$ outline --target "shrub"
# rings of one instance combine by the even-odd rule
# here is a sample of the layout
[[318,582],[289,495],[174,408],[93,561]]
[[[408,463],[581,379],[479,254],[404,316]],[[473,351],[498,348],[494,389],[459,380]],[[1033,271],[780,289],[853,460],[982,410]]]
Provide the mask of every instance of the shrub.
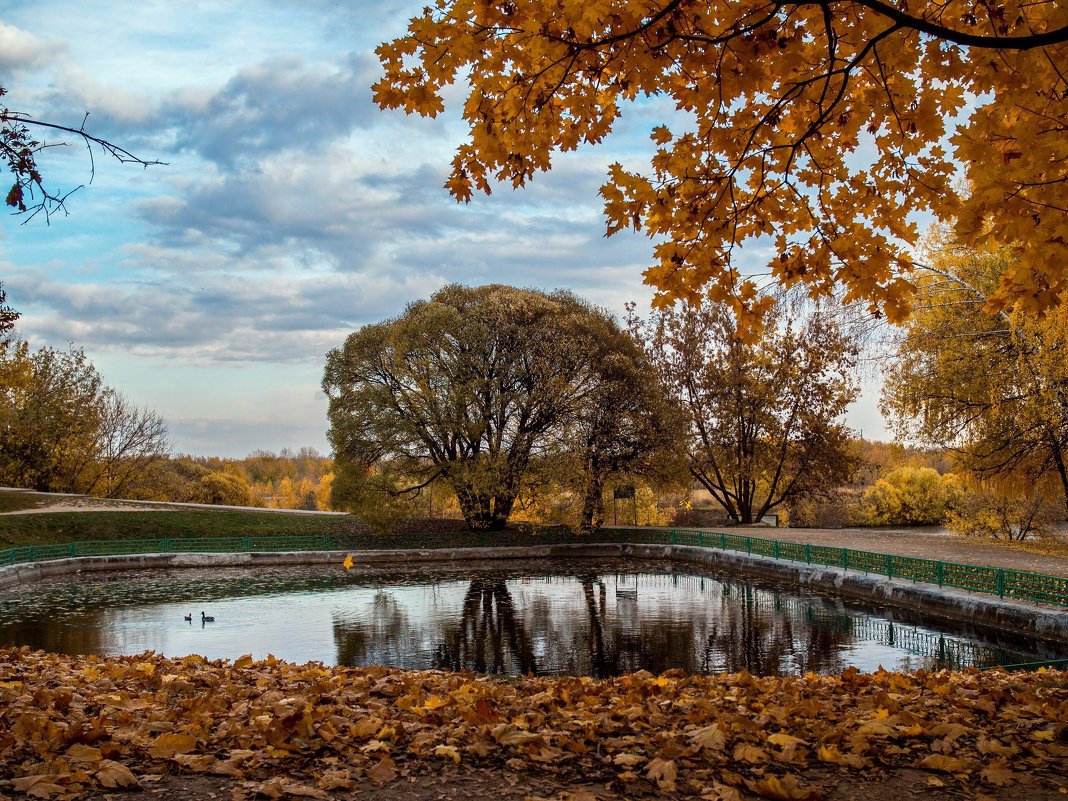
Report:
[[931,467],[898,467],[888,472],[867,489],[860,505],[859,514],[860,521],[866,525],[938,525],[946,521],[948,514],[960,504],[964,494],[963,488],[954,474],[941,475]]

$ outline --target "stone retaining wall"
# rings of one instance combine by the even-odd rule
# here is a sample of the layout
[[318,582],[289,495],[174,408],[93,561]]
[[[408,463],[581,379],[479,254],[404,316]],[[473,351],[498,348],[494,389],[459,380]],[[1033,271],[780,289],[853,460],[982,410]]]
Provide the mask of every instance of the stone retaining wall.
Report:
[[[554,558],[603,558],[618,557],[662,559],[800,584],[820,594],[828,594],[911,610],[945,620],[963,622],[1068,645],[1068,611],[1058,609],[852,571],[695,546],[630,544],[560,544],[536,546],[350,552],[357,564],[417,563],[474,560]],[[72,558],[0,568],[0,591],[34,583],[48,577],[74,573],[194,567],[248,567],[305,564],[340,564],[350,551],[325,552],[263,552],[228,554],[157,554]]]

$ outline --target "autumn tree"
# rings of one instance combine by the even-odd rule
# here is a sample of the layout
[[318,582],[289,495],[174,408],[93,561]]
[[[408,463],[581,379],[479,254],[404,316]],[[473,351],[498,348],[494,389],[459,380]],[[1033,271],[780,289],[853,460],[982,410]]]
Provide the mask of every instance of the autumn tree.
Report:
[[755,343],[739,338],[736,319],[725,305],[711,300],[699,306],[683,304],[657,310],[644,320],[631,311],[629,326],[644,342],[662,380],[687,411],[689,471],[736,523],[754,523],[790,500],[818,495],[848,481],[854,465],[854,452],[849,446],[850,430],[839,420],[858,392],[853,373],[858,352],[856,342],[828,310],[795,308],[788,298],[772,299],[777,323],[765,327]]
[[[5,203],[17,212],[27,214],[27,220],[42,212],[47,220],[57,211],[65,211],[67,198],[82,186],[61,192],[50,188],[38,164],[39,155],[48,148],[67,145],[64,141],[48,141],[43,137],[43,133],[52,133],[80,140],[87,148],[91,168],[90,183],[95,172],[94,148],[122,163],[132,163],[145,167],[164,164],[160,161],[143,159],[107,139],[96,136],[85,128],[88,112],[77,127],[39,119],[29,114],[0,105],[0,156],[14,178],[14,182],[5,197]],[[0,99],[7,94],[6,88],[0,87]]]
[[11,364],[6,372],[16,379],[3,385],[3,427],[0,431],[0,471],[11,485],[29,487],[39,491],[75,491],[76,478],[86,455],[92,451],[99,425],[97,403],[104,386],[101,377],[81,349],[60,350],[46,347],[31,353],[26,342],[19,342],[9,353]]
[[32,352],[25,340],[13,339],[0,344],[0,481],[41,491],[87,492],[111,498],[121,493],[139,475],[164,456],[167,446],[165,423],[157,413],[135,406],[106,384],[83,350],[71,346],[64,351],[45,347]]
[[892,347],[881,406],[898,435],[955,452],[963,468],[984,479],[998,479],[1003,488],[1014,482],[1029,491],[1048,477],[1052,477],[1068,511],[1068,364],[1064,357],[1068,344],[1068,312],[1062,306],[1039,320],[1020,305],[990,314],[984,310],[984,298],[996,286],[1016,258],[1013,248],[997,247],[982,251],[950,245],[946,232],[935,232],[929,247],[929,265],[919,273],[917,306]]
[[1032,310],[1051,306],[1068,285],[1068,249],[1064,234],[1068,209],[1068,71],[1068,6],[1058,0],[918,3],[883,0],[587,0],[583,2],[442,0],[411,20],[407,34],[377,48],[385,75],[373,88],[378,105],[433,117],[444,109],[445,89],[460,84],[469,138],[456,152],[446,187],[461,202],[500,183],[520,186],[550,167],[555,154],[605,139],[628,104],[647,96],[661,96],[677,109],[672,119],[652,130],[655,151],[647,172],[613,164],[602,188],[609,233],[633,226],[656,239],[656,262],[644,274],[663,302],[702,300],[705,292],[738,308],[766,309],[771,300],[740,274],[739,247],[763,237],[771,244],[767,268],[773,278],[787,286],[803,280],[812,291],[830,295],[836,284],[896,322],[907,314],[913,287],[911,249],[919,238],[913,217],[924,212],[952,222],[956,239],[963,244],[1012,243],[1013,258],[988,296],[994,309],[1020,302]]
[[633,337],[622,331],[611,331],[595,345],[602,355],[598,356],[598,380],[567,434],[571,452],[579,460],[582,506],[578,524],[585,529],[599,527],[605,520],[604,496],[607,483],[639,479],[654,482],[669,482],[684,473],[685,419],[683,410],[665,391],[647,355]]
[[372,496],[409,497],[438,481],[446,483],[455,491],[464,520],[474,529],[499,529],[506,524],[533,463],[552,454],[583,455],[588,481],[596,483],[623,466],[629,445],[609,442],[612,436],[632,437],[641,423],[635,413],[620,410],[613,420],[589,417],[589,408],[603,388],[604,375],[624,344],[619,328],[608,315],[566,292],[545,293],[496,285],[471,288],[452,285],[413,305],[397,318],[361,328],[328,355],[323,384],[329,399],[330,438],[337,458],[332,502],[336,509],[368,504]]

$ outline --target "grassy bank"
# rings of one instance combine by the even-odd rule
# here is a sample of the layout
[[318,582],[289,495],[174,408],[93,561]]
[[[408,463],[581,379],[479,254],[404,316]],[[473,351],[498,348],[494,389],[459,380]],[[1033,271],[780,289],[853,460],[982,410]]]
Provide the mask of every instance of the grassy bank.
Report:
[[27,545],[38,545],[89,540],[111,540],[178,537],[236,536],[315,534],[350,536],[366,531],[366,527],[353,518],[324,515],[297,515],[262,512],[226,510],[176,510],[172,511],[86,512],[59,512],[43,514],[8,515],[0,518],[0,548]]

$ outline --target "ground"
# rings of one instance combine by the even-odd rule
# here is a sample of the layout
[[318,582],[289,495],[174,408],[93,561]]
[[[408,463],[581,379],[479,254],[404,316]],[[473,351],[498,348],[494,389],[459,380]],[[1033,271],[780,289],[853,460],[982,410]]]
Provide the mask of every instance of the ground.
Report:
[[[946,799],[1060,799],[1068,797],[1068,672],[889,673],[791,677],[636,675],[614,679],[494,679],[465,674],[338,668],[245,660],[229,663],[144,655],[110,660],[0,649],[0,797],[175,801],[318,798],[432,801],[487,798],[568,801],[640,797],[812,801]],[[1068,575],[1062,544],[1033,548],[966,541],[939,531],[780,529],[758,528],[756,536]],[[67,499],[51,509],[100,510],[90,499]],[[105,502],[105,506],[136,510],[137,505]]]
[[676,799],[810,801],[880,797],[880,801],[904,801],[913,797],[1051,800],[1068,794],[1068,674],[1056,671],[871,673],[849,669],[836,676],[755,677],[747,674],[696,677],[673,671],[657,676],[641,672],[602,681],[578,677],[493,678],[467,673],[335,667],[246,658],[230,662],[147,654],[106,659],[0,649],[0,793],[60,799],[119,798],[170,801],[217,798],[233,801],[290,798],[438,801],[487,797],[565,801],[642,797]]

